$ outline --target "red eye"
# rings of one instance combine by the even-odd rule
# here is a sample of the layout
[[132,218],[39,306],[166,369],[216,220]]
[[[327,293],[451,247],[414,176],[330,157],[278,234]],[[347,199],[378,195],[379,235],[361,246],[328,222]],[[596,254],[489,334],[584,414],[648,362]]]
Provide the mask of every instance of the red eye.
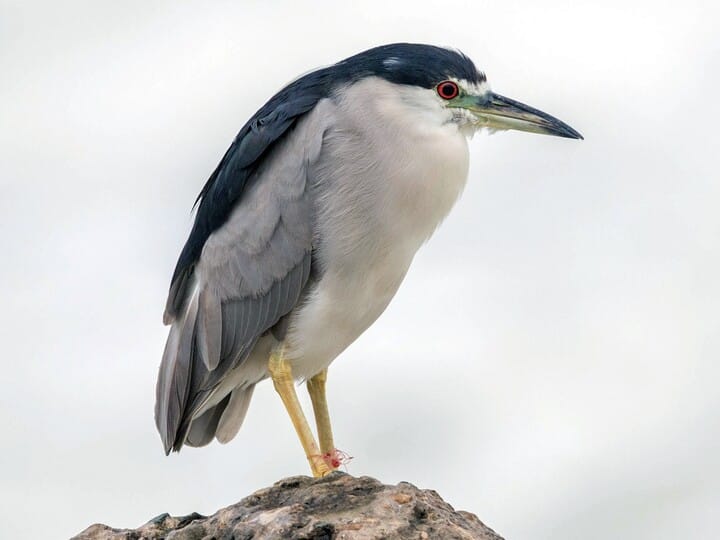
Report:
[[455,82],[451,81],[444,81],[439,84],[436,88],[438,95],[442,98],[448,100],[455,98],[459,94],[459,90],[458,86]]

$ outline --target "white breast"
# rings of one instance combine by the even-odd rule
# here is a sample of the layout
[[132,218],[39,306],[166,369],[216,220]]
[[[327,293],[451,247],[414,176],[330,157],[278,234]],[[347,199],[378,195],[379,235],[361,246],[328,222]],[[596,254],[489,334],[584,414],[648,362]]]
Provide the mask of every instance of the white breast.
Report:
[[464,187],[468,169],[467,141],[435,95],[434,91],[390,84],[378,79],[369,79],[350,87],[337,104],[337,117],[326,136],[321,163],[314,174],[318,205],[317,248],[322,278],[306,303],[294,313],[287,340],[289,353],[297,377],[310,377],[324,368],[378,318],[397,291],[417,250],[429,237],[450,210]]

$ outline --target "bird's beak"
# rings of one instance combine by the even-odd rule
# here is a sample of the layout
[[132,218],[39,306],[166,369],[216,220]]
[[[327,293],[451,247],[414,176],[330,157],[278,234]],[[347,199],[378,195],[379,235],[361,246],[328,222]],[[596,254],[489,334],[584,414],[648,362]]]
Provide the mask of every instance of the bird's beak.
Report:
[[557,118],[519,102],[491,92],[489,92],[481,96],[467,96],[464,107],[470,110],[476,118],[477,124],[483,127],[500,130],[517,130],[575,139],[583,139],[581,134]]

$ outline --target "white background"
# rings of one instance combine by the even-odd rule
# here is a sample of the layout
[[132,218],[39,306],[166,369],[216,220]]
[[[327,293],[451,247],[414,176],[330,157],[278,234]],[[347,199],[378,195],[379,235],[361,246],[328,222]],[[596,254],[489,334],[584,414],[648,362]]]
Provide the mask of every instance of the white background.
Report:
[[478,136],[471,142],[472,162],[467,191],[448,220],[420,254],[389,310],[330,368],[329,391],[338,447],[355,456],[348,471],[393,483],[403,480],[436,490],[457,508],[471,510],[509,540],[717,538],[717,512],[720,507],[720,137],[720,43],[716,2],[570,2],[383,2],[334,2],[0,2],[0,370],[0,535],[4,538],[64,538],[97,521],[132,528],[160,513],[211,513],[285,476],[308,473],[305,460],[279,400],[266,382],[257,391],[243,429],[234,441],[165,457],[152,420],[155,378],[167,330],[160,322],[170,275],[190,226],[192,201],[241,125],[275,90],[302,72],[385,42],[416,41],[459,47],[486,71],[494,90],[560,117],[585,135],[584,142],[517,133]]

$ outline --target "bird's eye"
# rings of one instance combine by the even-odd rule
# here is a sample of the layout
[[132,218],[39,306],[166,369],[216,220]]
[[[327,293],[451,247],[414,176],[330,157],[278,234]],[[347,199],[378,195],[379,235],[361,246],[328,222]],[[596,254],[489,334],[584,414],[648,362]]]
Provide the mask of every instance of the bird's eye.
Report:
[[451,81],[443,81],[437,85],[436,90],[439,96],[444,99],[449,100],[455,98],[459,94],[459,90],[458,86],[455,82]]

